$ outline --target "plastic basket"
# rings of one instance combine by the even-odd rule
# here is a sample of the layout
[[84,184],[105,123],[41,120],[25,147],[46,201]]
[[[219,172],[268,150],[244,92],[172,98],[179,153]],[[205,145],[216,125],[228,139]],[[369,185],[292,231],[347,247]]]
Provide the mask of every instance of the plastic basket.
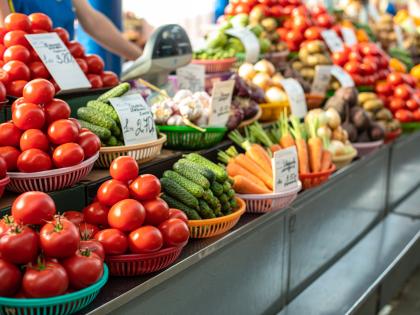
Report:
[[55,314],[66,315],[76,313],[91,303],[96,297],[101,289],[106,283],[108,279],[109,273],[107,266],[104,263],[104,272],[102,278],[94,284],[88,287],[78,291],[63,295],[49,298],[35,298],[31,299],[23,298],[10,298],[0,297],[0,314],[11,315],[39,315],[48,314],[52,315]]
[[325,98],[325,97],[321,95],[309,94],[305,94],[306,103],[309,110],[317,108],[320,108]]
[[221,217],[211,219],[197,220],[189,220],[188,223],[190,231],[190,238],[208,238],[224,233],[228,231],[235,226],[246,209],[246,203],[241,199],[237,197],[237,201],[239,205],[238,209],[234,212],[228,215]]
[[166,135],[160,134],[159,139],[140,144],[132,145],[121,146],[107,147],[101,147],[99,157],[95,162],[95,166],[101,168],[108,168],[111,164],[114,159],[120,156],[131,156],[140,164],[147,162],[153,159],[160,154],[164,143],[166,142]]
[[238,129],[240,129],[250,125],[255,122],[259,120],[262,114],[262,109],[260,108],[258,108],[258,110],[257,114],[253,117],[249,119],[245,120],[242,121],[237,128]]
[[298,186],[296,188],[278,193],[262,194],[237,194],[237,196],[244,200],[246,204],[246,212],[251,213],[266,213],[268,212],[282,210],[288,207],[295,199],[302,186],[301,182],[298,182]]
[[306,174],[300,174],[299,176],[300,180],[302,183],[303,189],[308,189],[313,188],[320,185],[328,180],[332,173],[336,170],[336,166],[334,164],[329,168],[331,169],[322,172]]
[[271,103],[267,103],[259,104],[260,108],[262,109],[262,113],[260,118],[259,121],[264,122],[272,122],[278,120],[280,116],[284,109],[284,108],[288,108],[286,109],[289,110],[289,105],[288,101],[283,101],[285,102]]
[[131,254],[107,256],[106,261],[109,267],[111,276],[136,276],[155,272],[164,269],[173,263],[178,257],[184,247],[169,247],[171,248],[166,248],[153,253],[141,254]]
[[230,70],[236,62],[236,59],[237,58],[233,57],[231,58],[216,60],[203,60],[193,59],[191,63],[194,64],[203,65],[205,68],[205,72],[207,73],[226,72]]
[[410,133],[414,132],[418,130],[420,130],[420,122],[411,122],[407,123],[403,123],[401,124],[403,132],[406,133]]
[[393,141],[397,138],[402,134],[402,128],[399,128],[393,131],[389,131],[391,132],[386,133],[384,142],[387,143],[389,143]]
[[10,177],[10,182],[7,187],[7,190],[20,193],[28,191],[41,191],[46,192],[58,190],[73,186],[75,184],[85,177],[92,169],[96,160],[99,158],[99,152],[88,159],[77,165],[69,167],[50,170],[46,171],[30,173],[12,172],[8,172],[8,176]]
[[350,164],[357,155],[357,151],[355,148],[350,154],[339,156],[333,157],[332,160],[337,170],[342,168]]
[[375,151],[384,144],[384,141],[382,140],[378,140],[380,141],[364,142],[356,143],[352,143],[352,144],[357,151],[358,152],[358,156],[361,157],[369,154],[374,151]]
[[170,149],[185,150],[197,150],[209,148],[221,142],[224,136],[228,129],[224,127],[209,127],[204,129],[207,131],[203,132],[199,131],[191,127],[185,126],[158,126],[159,131],[167,136],[167,140],[165,146]]
[[0,180],[0,197],[2,196],[7,185],[9,184],[10,180],[9,176],[6,176],[6,177]]
[[374,86],[358,86],[356,87],[358,91],[359,92],[373,92],[374,90]]

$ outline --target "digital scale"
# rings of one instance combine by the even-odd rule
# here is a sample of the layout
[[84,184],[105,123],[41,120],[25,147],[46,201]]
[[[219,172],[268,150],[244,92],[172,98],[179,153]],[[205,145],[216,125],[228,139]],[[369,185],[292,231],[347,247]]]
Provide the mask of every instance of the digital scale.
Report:
[[141,78],[157,86],[161,87],[167,83],[169,74],[176,69],[189,64],[192,58],[192,47],[188,35],[182,27],[176,24],[168,24],[160,27],[154,32],[147,42],[142,56],[132,63],[121,75],[121,80],[126,81]]

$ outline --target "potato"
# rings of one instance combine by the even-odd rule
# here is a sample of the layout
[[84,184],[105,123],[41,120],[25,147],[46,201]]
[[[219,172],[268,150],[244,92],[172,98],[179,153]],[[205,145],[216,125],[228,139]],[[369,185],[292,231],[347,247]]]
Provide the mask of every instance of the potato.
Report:
[[371,92],[361,92],[363,93],[359,93],[358,98],[358,102],[361,106],[362,104],[369,100],[375,100],[377,99],[377,95],[375,93]]
[[318,40],[316,40],[309,42],[306,46],[306,47],[309,53],[313,54],[317,53],[321,53],[325,51],[326,48],[324,43],[322,41]]
[[301,69],[300,74],[306,79],[310,79],[311,81],[314,77],[315,75],[315,70],[312,68],[306,67]]
[[393,116],[389,109],[383,108],[382,108],[375,114],[375,118],[376,120],[391,121],[393,118]]
[[374,99],[366,101],[363,104],[363,108],[367,111],[372,112],[370,111],[375,111],[383,108],[384,106],[383,102],[379,99]]
[[308,51],[307,47],[302,47],[299,51],[298,56],[301,62],[306,63],[309,55],[309,51]]
[[304,64],[302,62],[298,61],[294,61],[292,64],[293,69],[298,70],[298,71],[302,69],[304,66]]

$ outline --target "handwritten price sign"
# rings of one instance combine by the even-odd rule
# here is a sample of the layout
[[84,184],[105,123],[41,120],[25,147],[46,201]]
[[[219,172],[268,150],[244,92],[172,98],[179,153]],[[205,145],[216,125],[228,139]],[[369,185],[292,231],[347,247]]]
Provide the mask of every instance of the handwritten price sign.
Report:
[[342,68],[340,66],[334,65],[331,70],[331,75],[335,77],[340,83],[341,86],[344,87],[354,87],[354,82],[351,76]]
[[280,84],[281,83],[288,97],[291,110],[291,113],[299,118],[303,118],[307,112],[307,106],[304,91],[302,87],[298,81],[289,77],[288,79],[284,79],[280,80]]
[[315,75],[313,83],[311,89],[311,94],[321,95],[323,96],[325,95],[328,88],[331,77],[331,66],[321,65],[315,67]]
[[343,51],[344,49],[344,44],[335,31],[331,30],[323,30],[321,34],[323,38],[331,52],[336,52]]
[[211,102],[211,114],[209,118],[209,126],[226,126],[229,117],[233,91],[234,85],[235,84],[233,80],[228,80],[226,81],[216,82],[213,87]]
[[296,147],[291,147],[286,149],[280,150],[275,152],[272,160],[273,172],[274,186],[274,192],[277,193],[286,190],[292,189],[297,187],[299,178],[298,173],[298,164]]

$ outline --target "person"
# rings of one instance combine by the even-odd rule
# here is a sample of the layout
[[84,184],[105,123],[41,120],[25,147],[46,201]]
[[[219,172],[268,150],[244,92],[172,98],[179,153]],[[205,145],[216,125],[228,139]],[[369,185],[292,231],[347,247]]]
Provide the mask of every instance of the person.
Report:
[[127,60],[134,60],[141,56],[141,49],[124,38],[120,32],[110,20],[103,14],[92,7],[87,0],[0,0],[0,22],[3,23],[5,17],[12,12],[17,12],[27,14],[41,12],[47,15],[52,19],[54,27],[63,27],[68,31],[71,38],[74,38],[74,21],[77,16],[78,22],[89,35],[101,45],[113,53]]

